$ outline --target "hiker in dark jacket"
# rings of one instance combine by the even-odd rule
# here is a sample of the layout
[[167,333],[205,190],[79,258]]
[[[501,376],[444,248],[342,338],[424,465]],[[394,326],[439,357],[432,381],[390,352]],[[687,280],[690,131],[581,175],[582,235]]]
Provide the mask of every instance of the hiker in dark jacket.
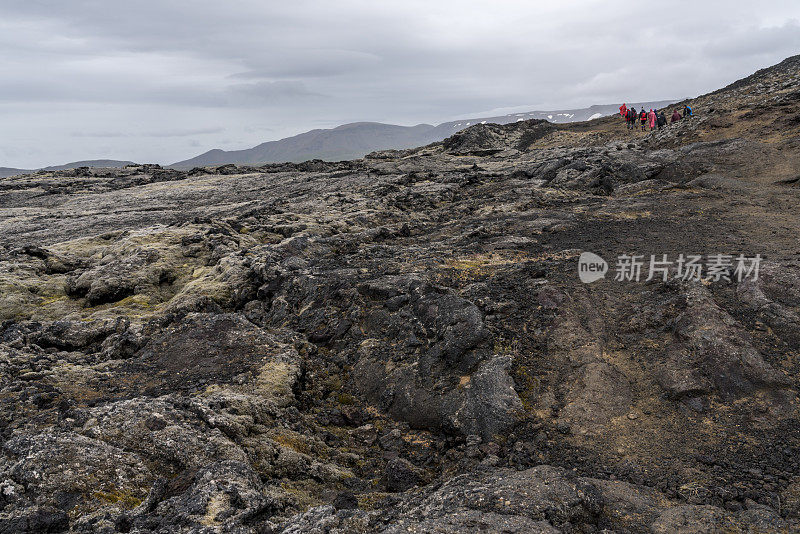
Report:
[[637,113],[635,107],[633,107],[628,110],[628,115],[629,119],[628,124],[628,129],[632,129],[635,127],[635,123],[637,118]]
[[662,111],[658,114],[657,121],[657,126],[659,130],[666,126],[667,124],[667,120],[665,116],[663,111]]
[[671,123],[674,123],[682,119],[682,117],[679,111],[676,109],[673,114],[671,118]]
[[641,125],[642,131],[646,131],[647,119],[648,121],[648,116],[647,112],[643,108],[640,115]]

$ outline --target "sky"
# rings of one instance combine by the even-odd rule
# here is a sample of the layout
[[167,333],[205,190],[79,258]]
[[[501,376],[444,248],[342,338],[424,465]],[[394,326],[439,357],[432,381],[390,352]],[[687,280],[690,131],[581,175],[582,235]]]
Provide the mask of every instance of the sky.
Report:
[[800,52],[800,2],[753,0],[561,0],[481,0],[339,0],[333,1],[283,0],[0,0],[0,167],[32,168],[87,159],[114,159],[170,164],[215,148],[240,149],[314,129],[362,120],[412,125],[517,111],[581,108],[589,105],[691,97],[713,90]]

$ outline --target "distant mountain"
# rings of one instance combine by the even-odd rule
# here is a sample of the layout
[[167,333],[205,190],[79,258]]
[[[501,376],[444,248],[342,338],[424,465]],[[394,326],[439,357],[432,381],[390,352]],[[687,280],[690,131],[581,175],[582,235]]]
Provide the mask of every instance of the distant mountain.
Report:
[[[183,169],[232,163],[241,164],[258,164],[276,162],[298,162],[314,159],[333,161],[359,158],[375,150],[412,148],[443,140],[458,131],[478,123],[496,123],[503,124],[531,119],[542,119],[557,123],[584,121],[617,113],[619,104],[607,105],[597,105],[582,109],[553,111],[536,111],[447,122],[436,126],[423,123],[412,127],[370,122],[360,122],[347,124],[331,129],[317,129],[276,141],[266,142],[249,149],[230,151],[214,149],[193,158],[175,163],[169,166]],[[630,104],[638,108],[662,108],[675,101],[660,101]]]
[[23,169],[12,168],[4,167],[0,167],[0,178],[35,172],[35,171]]
[[39,170],[50,171],[74,169],[80,167],[116,168],[121,168],[127,165],[135,165],[135,163],[130,161],[108,160],[87,160],[83,161],[72,162],[62,165],[50,166],[39,169],[23,169],[0,167],[0,177],[6,177],[18,175],[35,173]]
[[40,169],[43,170],[51,171],[58,170],[66,170],[81,167],[113,168],[121,168],[127,165],[136,165],[136,163],[131,161],[109,160],[102,159],[104,160],[88,160],[69,163],[63,165],[51,166]]
[[436,127],[425,124],[410,127],[377,123],[360,122],[343,125],[332,129],[317,129],[277,141],[266,142],[250,149],[234,151],[212,150],[194,158],[172,164],[171,167],[180,168],[219,165],[230,163],[247,164],[292,161],[298,162],[312,159],[335,160],[355,159],[379,148],[405,148],[427,144],[441,138],[432,132]]

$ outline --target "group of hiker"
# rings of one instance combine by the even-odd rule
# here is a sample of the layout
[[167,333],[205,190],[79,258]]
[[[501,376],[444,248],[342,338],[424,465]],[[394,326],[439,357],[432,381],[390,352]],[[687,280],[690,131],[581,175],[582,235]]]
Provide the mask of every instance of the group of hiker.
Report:
[[[645,132],[649,126],[650,131],[658,128],[659,130],[668,125],[668,121],[663,110],[650,109],[648,113],[643,107],[639,113],[635,107],[628,108],[624,102],[620,108],[620,115],[625,118],[628,130],[635,130],[637,127],[637,123],[641,123],[641,130]],[[693,116],[692,108],[685,104],[682,115],[678,109],[675,109],[671,117],[671,124],[683,119]]]

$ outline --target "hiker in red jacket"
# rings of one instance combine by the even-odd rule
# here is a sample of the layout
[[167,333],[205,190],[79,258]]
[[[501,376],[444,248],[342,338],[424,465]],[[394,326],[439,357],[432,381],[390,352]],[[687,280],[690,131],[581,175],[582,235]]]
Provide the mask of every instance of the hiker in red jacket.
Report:
[[671,118],[671,123],[674,123],[682,119],[682,117],[679,111],[676,109],[673,114]]
[[646,126],[648,118],[648,116],[647,112],[643,108],[641,112],[640,117],[642,131],[646,131]]
[[649,127],[651,131],[655,129],[657,117],[655,111],[651,109],[648,115],[648,117]]

